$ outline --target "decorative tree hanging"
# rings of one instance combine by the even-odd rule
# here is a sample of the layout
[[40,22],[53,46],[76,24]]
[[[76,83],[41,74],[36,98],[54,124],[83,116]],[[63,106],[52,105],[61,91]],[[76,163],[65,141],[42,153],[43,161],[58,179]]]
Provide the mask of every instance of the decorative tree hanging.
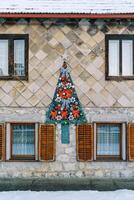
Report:
[[72,81],[70,74],[67,67],[67,64],[64,60],[62,67],[61,68],[60,76],[57,85],[55,93],[51,104],[50,105],[48,112],[46,114],[46,122],[48,123],[52,123],[56,124],[57,123],[61,123],[61,135],[62,143],[66,143],[65,144],[69,143],[69,124],[75,124],[86,123],[87,121],[83,111],[82,108],[81,104],[79,100]]

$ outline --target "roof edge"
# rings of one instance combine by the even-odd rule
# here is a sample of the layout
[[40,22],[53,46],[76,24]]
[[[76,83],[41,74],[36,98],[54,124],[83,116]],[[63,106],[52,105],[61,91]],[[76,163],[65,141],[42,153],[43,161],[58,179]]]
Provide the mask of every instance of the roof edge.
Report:
[[67,13],[69,14],[48,13],[50,14],[46,13],[47,14],[43,13],[38,14],[36,13],[0,13],[0,18],[79,18],[77,19],[83,18],[98,19],[96,18],[103,19],[134,19],[134,13],[124,14],[113,14],[115,13],[111,14],[71,14]]

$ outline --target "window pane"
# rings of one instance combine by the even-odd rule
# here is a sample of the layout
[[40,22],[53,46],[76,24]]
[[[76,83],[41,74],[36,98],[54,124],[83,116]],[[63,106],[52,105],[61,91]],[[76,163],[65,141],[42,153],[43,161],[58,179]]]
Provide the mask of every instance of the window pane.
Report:
[[12,155],[34,155],[34,128],[35,130],[34,125],[13,125],[12,128]]
[[119,74],[119,41],[117,40],[109,40],[109,50],[108,54],[109,58],[109,76],[118,76]]
[[25,41],[23,40],[14,40],[14,74],[20,76],[24,76],[25,74]]
[[132,76],[133,74],[133,41],[129,40],[123,40],[122,43],[122,75],[127,76]]
[[4,76],[8,75],[8,40],[0,40],[0,76]]
[[120,154],[120,126],[118,125],[98,125],[97,128],[97,155],[112,155],[119,156]]

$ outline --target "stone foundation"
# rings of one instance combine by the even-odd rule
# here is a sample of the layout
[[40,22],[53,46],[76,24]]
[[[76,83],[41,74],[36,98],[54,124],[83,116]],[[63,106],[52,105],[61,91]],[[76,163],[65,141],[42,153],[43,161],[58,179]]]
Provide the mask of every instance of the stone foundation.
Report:
[[87,178],[72,177],[68,178],[64,177],[63,178],[59,177],[51,178],[43,178],[45,177],[40,178],[36,177],[37,178],[0,178],[0,191],[12,191],[16,190],[23,191],[27,190],[38,191],[66,191],[79,190],[77,191],[84,190],[88,190],[107,191],[111,191],[119,189],[125,189],[134,190],[134,178],[128,179],[119,178],[115,179],[111,178],[112,179],[107,178],[95,179],[87,177]]

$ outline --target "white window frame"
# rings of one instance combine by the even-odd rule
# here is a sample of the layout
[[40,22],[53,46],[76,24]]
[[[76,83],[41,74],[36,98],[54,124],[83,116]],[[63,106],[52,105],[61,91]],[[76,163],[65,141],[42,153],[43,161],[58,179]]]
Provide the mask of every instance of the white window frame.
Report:
[[[8,161],[12,160],[11,155],[11,144],[12,146],[11,141],[11,128],[12,124],[17,123],[18,125],[21,124],[25,124],[23,123],[30,124],[35,124],[35,150],[34,148],[35,154],[35,159],[33,160],[32,161],[38,161],[38,138],[39,132],[38,134],[39,130],[39,123],[35,122],[7,122],[6,125],[6,161]],[[32,160],[25,160],[27,161],[31,161]],[[20,160],[18,161],[22,161],[24,160]],[[16,158],[15,160],[17,160]]]
[[[97,159],[97,151],[96,153],[97,145],[97,131],[96,133],[97,128],[97,124],[121,124],[122,130],[122,134],[121,132],[122,136],[122,141],[120,141],[122,145],[121,145],[122,147],[121,152],[122,158],[118,160],[121,161],[126,161],[127,157],[127,148],[126,150],[127,146],[127,137],[126,126],[127,128],[126,122],[94,122],[94,153],[93,158],[94,156],[94,161],[98,161],[100,159]],[[110,159],[110,157],[106,157],[108,158],[103,161],[111,160]],[[113,162],[114,160],[114,156],[112,160]],[[116,159],[115,161],[117,161]],[[102,159],[101,160],[102,162]]]

